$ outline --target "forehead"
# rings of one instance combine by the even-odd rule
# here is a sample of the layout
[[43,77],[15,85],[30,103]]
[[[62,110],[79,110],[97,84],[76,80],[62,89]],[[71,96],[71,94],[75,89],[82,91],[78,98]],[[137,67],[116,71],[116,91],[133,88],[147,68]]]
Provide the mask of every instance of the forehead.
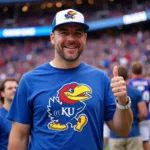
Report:
[[75,23],[71,23],[67,24],[64,24],[57,27],[56,30],[68,30],[72,29],[77,30],[83,30],[84,32],[84,27],[82,25]]
[[4,86],[5,88],[17,86],[19,84],[15,81],[8,81],[6,82],[5,82]]

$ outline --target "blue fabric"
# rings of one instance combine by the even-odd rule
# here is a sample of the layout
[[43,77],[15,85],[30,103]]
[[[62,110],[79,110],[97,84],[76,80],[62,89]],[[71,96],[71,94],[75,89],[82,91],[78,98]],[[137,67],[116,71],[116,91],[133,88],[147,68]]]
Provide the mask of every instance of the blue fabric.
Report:
[[113,138],[126,138],[140,136],[139,128],[138,115],[139,111],[138,110],[138,103],[144,101],[142,100],[142,96],[141,92],[136,89],[136,88],[129,85],[127,85],[127,94],[131,99],[131,103],[132,101],[131,108],[133,113],[134,119],[133,117],[133,122],[131,130],[128,136],[124,137],[125,136],[119,136],[117,135],[111,131],[110,133],[110,137]]
[[[104,121],[112,120],[116,107],[115,102],[115,98],[110,87],[110,80],[108,76],[101,70],[81,62],[79,66],[75,68],[71,69],[61,69],[52,67],[49,63],[47,63],[25,74],[22,78],[17,89],[13,102],[8,115],[8,118],[24,124],[31,124],[31,140],[29,144],[29,150],[70,150],[68,149],[77,150],[103,150],[103,127]],[[57,122],[66,127],[65,129],[54,129],[51,125]],[[84,126],[79,130],[75,128],[78,122],[82,120],[86,121]],[[85,120],[79,117],[84,116]],[[71,97],[69,99],[65,97]]]
[[11,121],[6,118],[7,114],[8,114],[8,112],[5,108],[1,107],[0,108],[0,150],[7,150],[8,142],[9,135],[11,128],[12,124]]
[[146,104],[148,110],[148,114],[145,120],[149,120],[150,118],[150,113],[149,109],[150,111],[149,105],[150,107],[150,81],[146,79],[141,77],[142,78],[134,78],[129,80],[129,84],[135,87],[140,91],[142,92],[142,96],[143,100],[147,103]]

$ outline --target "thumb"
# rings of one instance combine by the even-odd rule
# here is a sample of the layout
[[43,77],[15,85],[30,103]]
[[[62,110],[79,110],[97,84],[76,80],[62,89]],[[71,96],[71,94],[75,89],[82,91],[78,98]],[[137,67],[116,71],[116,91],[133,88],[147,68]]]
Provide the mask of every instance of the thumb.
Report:
[[117,77],[118,75],[118,67],[116,65],[113,69],[113,77]]

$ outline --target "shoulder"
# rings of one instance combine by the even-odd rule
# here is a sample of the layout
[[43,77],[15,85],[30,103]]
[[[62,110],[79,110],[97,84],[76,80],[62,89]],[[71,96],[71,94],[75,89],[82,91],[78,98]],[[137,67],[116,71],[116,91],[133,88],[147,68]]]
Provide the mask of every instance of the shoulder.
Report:
[[132,94],[133,95],[138,96],[142,96],[142,94],[137,88],[130,85],[127,85],[127,88],[128,92]]
[[129,85],[130,84],[134,81],[133,80],[132,78],[128,80]]
[[96,67],[88,64],[86,63],[84,63],[84,67],[85,69],[91,71],[89,72],[94,72],[102,75],[107,76],[106,72],[105,72],[99,68]]
[[0,116],[3,116],[4,112],[5,112],[3,107],[0,107]]
[[49,69],[48,66],[49,68],[49,63],[44,63],[46,64],[43,64],[35,68],[34,69],[27,72],[23,75],[21,80],[28,80],[33,77],[37,75],[40,75],[45,72]]
[[127,85],[127,89],[131,91],[140,93],[140,92],[136,87],[129,85]]
[[26,76],[36,73],[40,73],[40,71],[48,70],[49,69],[48,66],[49,68],[49,63],[44,63],[46,64],[43,64],[37,67],[32,70],[27,72],[26,74],[25,72],[25,76]]
[[2,124],[5,119],[8,112],[2,107],[0,107],[0,121]]
[[88,76],[92,82],[96,83],[100,83],[100,85],[103,85],[110,86],[110,78],[105,71],[102,70],[94,66],[92,66],[87,64],[86,63],[83,71],[83,69],[81,70],[83,75],[84,76]]

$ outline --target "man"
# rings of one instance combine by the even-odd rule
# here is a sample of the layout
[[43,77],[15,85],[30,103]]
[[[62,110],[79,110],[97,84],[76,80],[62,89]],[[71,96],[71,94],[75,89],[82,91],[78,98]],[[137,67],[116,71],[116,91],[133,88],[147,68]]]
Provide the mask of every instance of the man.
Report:
[[18,81],[16,79],[12,78],[8,78],[3,81],[2,82],[0,87],[1,99],[3,101],[3,105],[4,106],[0,107],[0,150],[7,150],[8,144],[8,139],[12,124],[11,121],[6,118],[6,116],[10,107],[13,98],[18,84]]
[[[143,77],[142,76],[143,67],[142,63],[138,62],[133,62],[133,64],[131,66],[132,75],[132,79],[129,80],[129,84],[135,87],[142,92],[142,97],[145,102],[147,106],[147,111],[148,109],[149,111],[150,97],[150,81],[149,81]],[[149,144],[150,136],[150,112],[148,111],[148,114],[145,120],[141,122],[140,123],[140,132],[143,142],[144,150],[150,150],[150,142]]]
[[[130,97],[131,98],[132,104],[131,108],[133,113],[134,118],[131,130],[128,136],[120,136],[116,135],[112,130],[110,133],[109,143],[110,147],[111,150],[143,150],[142,140],[141,139],[139,129],[139,121],[141,121],[145,119],[147,115],[147,110],[145,102],[142,100],[142,96],[141,92],[136,89],[135,87],[128,85],[127,86],[127,93]],[[119,66],[118,68],[118,72],[119,76],[122,76],[127,83],[128,76],[128,72],[127,68],[123,66]]]
[[[8,116],[9,119],[14,120],[9,142],[9,150],[27,150],[27,146],[29,150],[47,150],[51,149],[56,150],[65,150],[70,149],[75,150],[79,149],[94,150],[103,150],[103,125],[104,119],[112,130],[119,134],[126,135],[129,133],[132,122],[132,112],[130,108],[130,100],[127,96],[125,82],[122,77],[118,77],[117,67],[114,68],[114,77],[111,82],[112,91],[111,91],[109,78],[104,72],[80,61],[80,56],[86,43],[87,35],[86,31],[90,28],[88,25],[84,23],[84,16],[78,11],[72,9],[69,9],[58,12],[55,17],[52,24],[52,32],[50,36],[51,43],[54,45],[55,55],[53,60],[25,74],[21,80]],[[118,108],[116,110],[115,97],[116,96],[118,103],[118,107],[125,108],[125,110]],[[29,135],[31,135],[31,139],[28,147],[28,141]]]

